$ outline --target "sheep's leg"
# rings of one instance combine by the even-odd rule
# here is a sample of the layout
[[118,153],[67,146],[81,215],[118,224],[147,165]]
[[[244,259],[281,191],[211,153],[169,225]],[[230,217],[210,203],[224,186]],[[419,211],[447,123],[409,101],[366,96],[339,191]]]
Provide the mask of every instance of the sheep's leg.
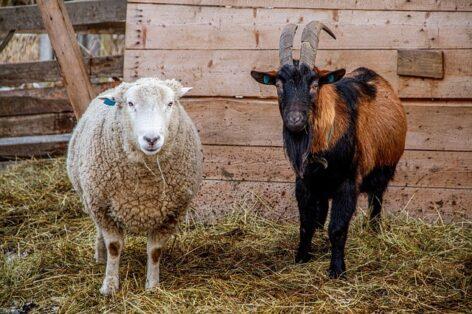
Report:
[[159,265],[163,248],[169,237],[170,236],[166,234],[152,233],[148,235],[147,248],[147,269],[146,286],[145,284],[146,289],[151,289],[159,285]]
[[96,262],[102,264],[106,263],[107,256],[106,255],[107,253],[105,244],[103,236],[101,229],[97,225],[96,230],[97,230],[95,244],[95,258]]
[[107,250],[106,271],[105,276],[100,292],[104,295],[109,295],[113,293],[119,289],[119,265],[121,253],[123,249],[124,245],[124,239],[123,232],[117,228],[110,229],[102,229],[103,238]]
[[357,191],[354,180],[347,180],[341,184],[333,199],[329,229],[329,236],[331,244],[331,261],[329,271],[329,276],[332,278],[339,278],[346,270],[344,258],[344,254],[350,220],[355,211],[357,203]]

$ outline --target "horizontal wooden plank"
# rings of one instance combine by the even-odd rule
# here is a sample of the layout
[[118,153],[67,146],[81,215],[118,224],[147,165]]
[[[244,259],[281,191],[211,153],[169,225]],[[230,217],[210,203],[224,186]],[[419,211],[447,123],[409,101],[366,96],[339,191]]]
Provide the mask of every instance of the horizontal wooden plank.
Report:
[[[71,21],[76,31],[98,32],[111,33],[124,32],[125,21],[126,17],[126,0],[90,0],[88,1],[67,1],[65,4]],[[36,5],[26,5],[20,6],[4,7],[0,8],[0,32],[8,31],[14,29],[18,32],[45,32],[39,10]]]
[[[207,146],[204,147],[204,166],[206,179],[223,180],[254,181],[289,182],[294,182],[295,177],[282,148],[278,147],[251,147],[229,146]],[[399,164],[393,185],[398,186],[465,188],[472,188],[472,152],[417,151],[406,150]]]
[[[270,146],[282,146],[281,135],[282,125],[277,103],[273,100],[238,99],[220,98],[185,98],[183,102],[189,114],[196,124],[204,144],[213,145]],[[461,107],[436,105],[422,106],[409,105],[409,102],[405,102],[409,128],[406,145],[408,149],[435,150],[466,151],[472,150],[472,120],[467,118],[472,114],[472,106],[465,106]],[[72,125],[69,120],[70,113],[56,114],[6,117],[0,118],[0,137],[40,134],[51,134],[70,131]]]
[[[331,39],[323,34],[320,41],[320,49],[383,49],[438,48],[442,49],[455,48],[472,48],[470,37],[472,33],[472,12],[419,12],[334,10],[243,8],[140,4],[129,3],[127,12],[126,33],[126,48],[131,49],[277,49],[281,29],[288,23],[304,24],[314,19],[326,23],[336,34],[337,40]],[[295,38],[295,47],[299,47],[301,32]]]
[[[0,116],[18,116],[32,114],[67,112],[72,112],[72,108],[66,94],[65,88],[55,87],[53,88],[23,89],[18,89],[0,92]],[[96,84],[94,86],[97,93],[99,93],[109,88],[116,86],[119,82]]]
[[0,137],[15,137],[29,135],[35,135],[54,134],[67,133],[71,132],[76,122],[74,114],[70,112],[65,113],[52,113],[36,115],[1,117],[0,120]]
[[20,137],[0,138],[0,159],[23,157],[33,157],[31,156],[40,157],[58,154],[62,154],[66,151],[68,142],[70,138],[70,134],[59,134],[55,135],[50,135],[28,136]]
[[[298,212],[294,195],[294,183],[255,182],[245,181],[244,182],[211,180],[205,180],[199,193],[194,202],[196,210],[195,215],[210,220],[214,220],[235,209],[259,213],[272,219],[298,219]],[[411,216],[421,218],[428,221],[436,221],[440,215],[443,221],[463,221],[472,219],[472,189],[459,189],[395,187],[390,187],[384,198],[384,204],[385,212],[395,213],[404,212]],[[365,197],[360,197],[358,207],[366,212],[367,204]]]
[[[0,86],[6,86],[17,85],[26,83],[41,82],[53,82],[62,80],[59,65],[56,61],[41,61],[39,62],[16,63],[0,64],[0,72],[2,75],[0,78]],[[84,63],[87,71],[91,79],[107,77],[123,77],[123,56],[104,56],[106,57],[85,58]]]
[[397,71],[398,75],[432,78],[442,79],[444,75],[443,52],[440,51],[408,49],[406,50],[398,50]]
[[402,0],[365,0],[361,1],[351,0],[320,0],[316,1],[310,0],[279,0],[275,1],[271,0],[128,0],[128,2],[135,3],[172,4],[203,6],[225,6],[252,8],[295,8],[318,9],[341,9],[364,10],[396,10],[400,11],[404,10],[409,11],[472,11],[472,5],[470,1],[466,0],[453,0],[445,1],[423,0],[408,1]]
[[[295,181],[293,172],[286,158],[282,147],[253,147],[204,145],[204,177],[208,179],[219,180],[254,181],[277,182],[286,183]],[[472,188],[472,152],[424,151],[416,151],[406,150],[399,164],[393,185],[398,186],[459,188]],[[30,157],[60,152],[59,148],[66,149],[66,144],[70,137],[69,134],[33,136],[10,138],[0,138],[0,157]]]
[[[125,54],[124,69],[124,79],[129,81],[148,76],[172,77],[180,79],[186,85],[195,87],[189,94],[195,96],[226,96],[275,97],[276,93],[274,87],[259,84],[250,77],[250,71],[254,69],[265,70],[270,70],[278,67],[278,52],[274,50],[240,50],[236,51],[218,50],[127,50]],[[371,68],[386,78],[399,93],[400,97],[413,98],[472,98],[472,50],[444,50],[444,79],[440,80],[406,77],[398,77],[397,72],[397,50],[319,50],[317,57],[317,63],[319,67],[328,69],[345,68],[349,71],[361,66]]]
[[[202,140],[205,144],[253,146],[282,146],[281,135],[282,126],[277,102],[272,100],[236,99],[196,99],[184,99],[187,110],[199,129]],[[472,114],[472,107],[443,107],[434,105],[430,106],[419,106],[409,105],[406,101],[405,106],[407,114],[409,131],[407,135],[407,149],[439,150],[472,151],[472,119],[466,119]]]

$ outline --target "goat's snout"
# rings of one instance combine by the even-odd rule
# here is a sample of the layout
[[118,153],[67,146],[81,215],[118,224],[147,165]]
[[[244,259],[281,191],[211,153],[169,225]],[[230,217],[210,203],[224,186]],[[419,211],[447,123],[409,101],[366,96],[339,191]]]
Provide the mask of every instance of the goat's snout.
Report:
[[294,132],[298,132],[302,130],[305,126],[306,122],[306,116],[302,113],[298,111],[292,111],[287,114],[286,125],[286,126],[290,131]]

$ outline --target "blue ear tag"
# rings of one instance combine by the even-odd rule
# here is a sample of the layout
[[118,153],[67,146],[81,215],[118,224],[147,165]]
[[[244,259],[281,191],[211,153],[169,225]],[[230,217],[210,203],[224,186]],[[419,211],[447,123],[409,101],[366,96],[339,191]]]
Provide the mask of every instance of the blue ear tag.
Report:
[[330,74],[328,78],[328,82],[331,83],[335,82],[334,81],[334,75],[332,74]]
[[269,84],[270,80],[270,77],[268,75],[264,75],[263,78],[264,85],[265,84]]
[[114,99],[108,98],[104,98],[103,103],[108,106],[114,106],[116,105],[116,101]]

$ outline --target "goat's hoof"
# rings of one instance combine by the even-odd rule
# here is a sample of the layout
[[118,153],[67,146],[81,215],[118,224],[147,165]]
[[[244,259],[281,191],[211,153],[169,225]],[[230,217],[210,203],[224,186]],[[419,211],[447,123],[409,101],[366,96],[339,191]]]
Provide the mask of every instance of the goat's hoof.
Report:
[[108,296],[113,294],[119,290],[119,282],[118,278],[105,278],[103,282],[102,286],[100,289],[100,293],[105,296]]
[[328,274],[329,278],[334,279],[344,279],[346,278],[345,271],[340,268],[337,268],[333,267],[328,270]]
[[298,251],[295,258],[295,262],[298,263],[306,263],[310,261],[312,257],[310,253],[306,251]]

